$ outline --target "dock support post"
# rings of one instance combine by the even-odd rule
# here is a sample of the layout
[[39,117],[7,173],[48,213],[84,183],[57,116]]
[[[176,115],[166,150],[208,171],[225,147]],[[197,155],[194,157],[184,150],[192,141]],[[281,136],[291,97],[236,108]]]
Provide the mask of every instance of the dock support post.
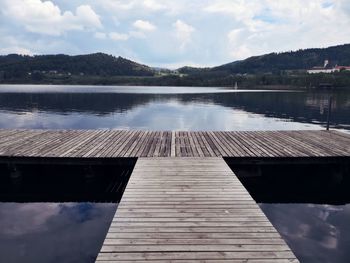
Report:
[[328,131],[329,130],[330,122],[331,113],[332,103],[332,96],[330,96],[329,99],[328,105],[327,120],[327,126],[326,130]]

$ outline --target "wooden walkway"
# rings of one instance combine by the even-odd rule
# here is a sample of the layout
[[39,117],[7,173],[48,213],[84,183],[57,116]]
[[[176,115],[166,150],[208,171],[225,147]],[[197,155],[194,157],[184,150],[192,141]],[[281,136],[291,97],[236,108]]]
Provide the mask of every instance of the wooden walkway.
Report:
[[25,158],[29,157],[48,158],[98,158],[139,157],[97,260],[98,263],[109,262],[219,262],[271,263],[299,262],[249,194],[221,157],[275,158],[350,157],[350,134],[330,131],[200,132],[177,132],[109,130],[0,130],[0,161],[6,161],[12,157]]
[[139,158],[132,174],[96,262],[100,263],[123,262],[240,262],[262,263],[273,262],[285,263],[298,262],[294,255],[249,194],[227,165],[222,158]]
[[121,130],[0,130],[0,157],[70,157],[75,158],[140,157],[325,157],[350,156],[350,134],[333,131],[268,131],[262,132],[258,131],[244,132],[173,132]]

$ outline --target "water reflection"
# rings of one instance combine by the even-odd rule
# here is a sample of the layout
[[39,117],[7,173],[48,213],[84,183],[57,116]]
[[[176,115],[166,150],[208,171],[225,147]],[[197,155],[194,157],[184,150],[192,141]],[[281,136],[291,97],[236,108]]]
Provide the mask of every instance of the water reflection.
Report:
[[251,113],[241,110],[231,110],[227,108],[215,105],[206,105],[200,104],[186,105],[176,102],[155,102],[148,105],[136,107],[126,113],[113,113],[101,115],[97,114],[90,114],[74,112],[63,114],[43,112],[23,112],[14,116],[13,112],[5,112],[1,113],[0,128],[31,128],[54,129],[95,129],[99,128],[130,129],[159,130],[281,130],[304,129],[320,129],[319,125],[297,123],[292,121],[266,117],[260,114]]
[[295,254],[301,262],[316,263],[316,262],[331,263],[344,263],[349,262],[350,254],[349,248],[350,246],[350,226],[349,222],[350,214],[350,204],[342,206],[303,204],[261,204],[260,206],[269,219],[289,245]]
[[30,203],[26,204],[12,203],[0,203],[0,262],[12,263],[27,262],[43,263],[66,262],[94,262],[100,249],[116,209],[116,204],[70,203]]
[[[9,93],[13,92],[20,93],[96,93],[110,93],[127,94],[199,94],[214,93],[251,92],[255,92],[255,90],[235,90],[230,88],[220,87],[187,87],[165,86],[114,86],[82,85],[16,85],[0,84],[0,92],[5,93]],[[269,90],[259,90],[259,92],[269,92]]]
[[[83,129],[110,128],[123,128],[157,130],[273,130],[296,129],[320,129],[326,122],[328,98],[330,94],[322,92],[311,93],[299,92],[250,92],[221,92],[217,88],[179,88],[180,94],[174,94],[174,88],[168,88],[167,94],[150,94],[165,87],[155,88],[146,88],[147,93],[141,93],[142,87],[132,88],[129,92],[137,90],[136,94],[125,93],[126,88],[108,88],[114,92],[105,93],[106,88],[96,87],[82,88],[74,86],[74,92],[68,92],[69,88],[64,86],[60,91],[55,93],[47,86],[40,86],[39,90],[28,89],[26,93],[18,93],[25,88],[14,87],[12,92],[8,92],[9,88],[0,87],[0,128],[60,128]],[[332,122],[334,127],[350,130],[350,92],[340,91],[333,94]],[[91,93],[81,93],[86,89]],[[186,89],[192,94],[184,94]],[[43,92],[50,90],[50,94]],[[197,89],[198,94],[193,92]],[[115,93],[120,89],[120,93]]]

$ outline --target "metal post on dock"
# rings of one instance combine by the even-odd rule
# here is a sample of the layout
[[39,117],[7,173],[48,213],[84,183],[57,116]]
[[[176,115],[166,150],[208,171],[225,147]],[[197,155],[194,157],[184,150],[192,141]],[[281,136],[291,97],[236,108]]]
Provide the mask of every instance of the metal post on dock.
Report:
[[326,130],[328,131],[329,130],[330,122],[331,113],[332,103],[332,96],[330,96],[329,99],[328,106],[327,121],[327,126]]

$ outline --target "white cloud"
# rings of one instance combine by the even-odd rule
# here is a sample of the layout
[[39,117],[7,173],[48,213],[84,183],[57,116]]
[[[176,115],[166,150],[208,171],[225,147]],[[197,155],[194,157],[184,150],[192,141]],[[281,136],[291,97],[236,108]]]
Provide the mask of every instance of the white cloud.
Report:
[[[130,39],[131,37],[139,39],[143,39],[147,37],[146,36],[145,32],[155,31],[156,27],[148,21],[140,20],[136,20],[133,24],[133,26],[138,30],[132,30],[128,33],[127,34],[125,33],[111,32],[108,34],[109,38],[115,41],[125,41]],[[102,37],[103,36],[99,33],[97,37],[96,33],[95,35],[98,39],[98,36]]]
[[0,54],[4,54],[5,55],[14,53],[13,54],[29,55],[33,55],[32,51],[26,48],[25,48],[18,46],[10,46],[12,47],[0,48]]
[[[0,11],[0,50],[3,54],[7,52],[34,53],[82,53],[93,52],[103,47],[104,52],[137,59],[147,64],[157,65],[190,63],[202,65],[217,65],[254,55],[313,47],[323,47],[346,43],[350,43],[350,0],[295,0],[291,1],[279,0],[176,0],[87,0],[83,1],[55,0],[0,0],[2,5]],[[86,31],[91,34],[79,34],[79,37],[66,33],[73,30]],[[91,37],[103,39],[101,47],[96,47],[96,41],[89,41]],[[13,36],[16,41],[5,40],[4,36]],[[40,33],[35,35],[30,32]]]
[[183,7],[183,3],[178,3],[177,1],[167,0],[161,0],[163,1],[155,0],[122,0],[124,1],[116,0],[99,0],[99,4],[105,9],[110,11],[115,12],[122,16],[127,11],[131,11],[135,13],[153,12],[166,11],[173,11],[179,7]]
[[28,31],[36,33],[58,36],[67,31],[100,28],[102,27],[99,17],[89,5],[82,5],[77,8],[75,14],[73,12],[69,11],[62,12],[59,7],[50,1],[43,2],[40,0],[5,0],[3,12],[8,18],[21,25]]
[[227,34],[227,51],[232,61],[233,60],[246,58],[252,55],[260,55],[265,53],[286,51],[314,47],[325,47],[345,43],[350,41],[350,27],[346,26],[350,24],[350,18],[349,14],[344,13],[346,9],[341,3],[345,0],[334,1],[324,0],[315,0],[305,1],[301,0],[287,1],[278,0],[246,1],[237,1],[230,5],[230,2],[225,0],[218,0],[204,8],[205,11],[211,13],[219,13],[223,16],[231,17],[233,21],[232,28]]
[[106,33],[102,32],[95,32],[94,37],[98,39],[106,39],[107,37]]
[[140,30],[145,31],[154,31],[156,28],[153,24],[148,21],[142,20],[136,20],[133,24],[134,27]]
[[229,49],[230,49],[229,53],[230,57],[236,60],[244,59],[254,54],[244,42],[247,41],[245,36],[247,31],[243,28],[238,28],[240,29],[235,29],[229,32],[227,36],[229,41]]
[[0,40],[1,38],[0,45],[0,54],[3,55],[15,53],[25,55],[33,55],[34,52],[29,47],[25,45],[25,44],[21,39],[17,39],[16,37],[10,35],[10,33],[1,31],[0,29]]
[[117,27],[121,25],[121,23],[117,17],[113,16],[112,17],[113,24],[112,25]]
[[146,38],[146,36],[144,32],[140,31],[130,31],[129,34],[130,38],[131,37],[142,39]]
[[111,38],[109,39],[111,39],[115,41],[125,41],[129,39],[129,35],[127,34],[120,33],[116,32],[112,32],[107,35]]
[[102,26],[102,24],[99,17],[91,7],[92,6],[86,5],[82,5],[76,8],[76,19],[82,24],[86,27],[86,26],[94,28],[101,28]]
[[243,33],[244,33],[244,29],[242,28],[238,28],[233,30],[228,33],[228,38],[231,44],[234,44],[240,41],[241,38]]
[[180,49],[184,49],[191,41],[191,36],[192,34],[195,30],[195,28],[188,24],[180,20],[177,20],[173,25],[174,29],[175,27],[176,36],[181,43],[180,45]]
[[99,3],[104,9],[115,12],[118,11],[127,11],[133,9],[135,5],[134,1],[126,1],[108,0],[100,0]]
[[237,46],[239,47],[232,48],[231,53],[230,51],[230,56],[235,60],[241,60],[249,57],[253,55],[253,53],[247,46],[243,44],[244,45]]
[[143,6],[151,10],[158,11],[158,10],[162,10],[167,8],[166,5],[158,3],[160,2],[158,0],[158,2],[154,0],[144,0],[143,2]]
[[229,0],[218,0],[214,1],[211,1],[209,5],[205,6],[203,10],[210,13],[219,13],[232,15],[236,20],[245,20],[245,19],[253,17],[254,15],[262,10],[264,6],[264,1],[260,0],[255,0],[245,1],[239,0],[235,1]]

